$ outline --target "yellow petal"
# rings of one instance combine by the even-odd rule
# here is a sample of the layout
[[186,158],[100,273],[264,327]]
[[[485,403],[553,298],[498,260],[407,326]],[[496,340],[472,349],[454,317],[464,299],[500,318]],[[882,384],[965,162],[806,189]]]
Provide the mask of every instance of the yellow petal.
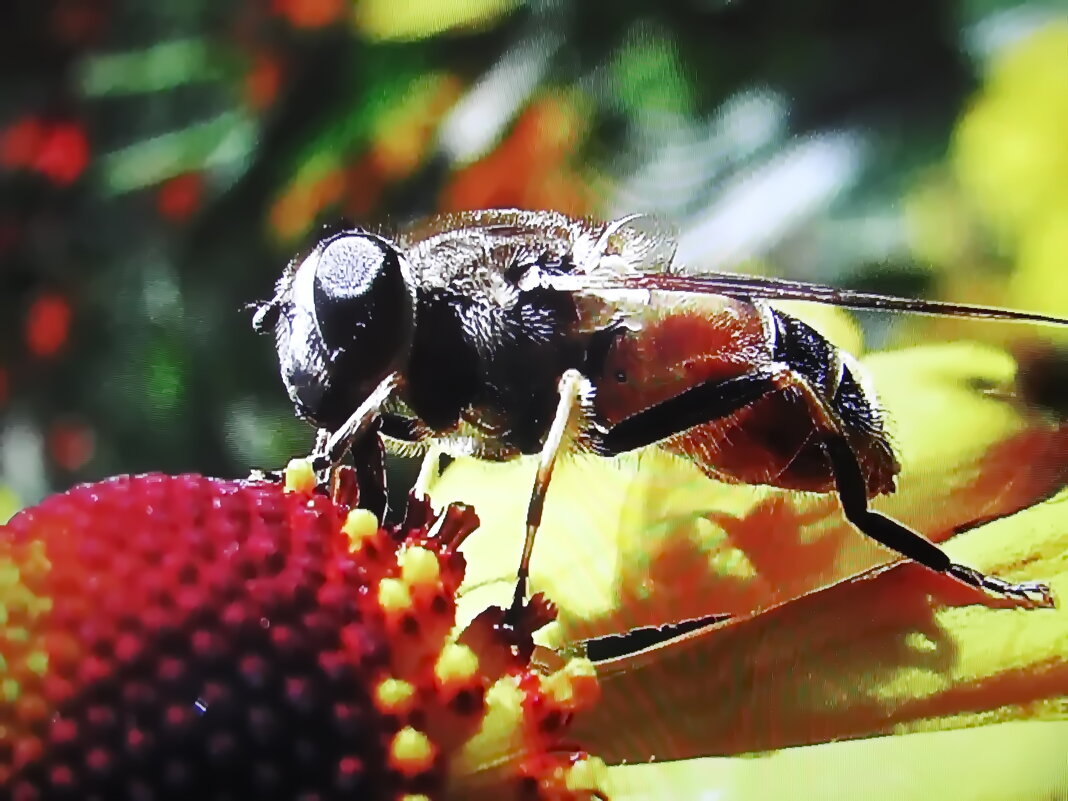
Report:
[[354,7],[354,20],[358,29],[371,38],[386,40],[411,40],[427,38],[448,31],[458,29],[480,29],[490,27],[515,8],[518,4],[515,0],[467,0],[463,3],[445,2],[441,0],[420,0],[416,2],[395,3],[388,0],[360,0]]
[[1031,801],[1068,796],[1068,723],[1027,723],[1000,724],[977,729],[877,738],[789,749],[750,758],[711,758],[638,765],[610,767],[608,792],[613,801],[658,801],[662,799],[714,799],[718,801],[761,801],[780,798],[795,801],[818,801],[854,797],[869,801]]
[[[560,622],[547,644],[558,646],[587,637],[714,614],[742,614],[774,606],[893,559],[892,554],[865,538],[843,520],[836,497],[725,485],[708,479],[688,462],[654,450],[617,462],[590,457],[570,459],[559,465],[547,497],[544,521],[534,550],[531,585],[560,605]],[[1065,447],[1054,426],[986,390],[1011,384],[1013,362],[998,351],[964,345],[912,349],[868,358],[889,411],[890,427],[904,466],[897,494],[879,501],[879,507],[936,539],[944,539],[957,525],[1018,509],[1049,490],[1063,472]],[[476,507],[483,525],[463,546],[470,566],[460,603],[461,618],[510,599],[534,467],[532,460],[493,465],[459,459],[432,490],[436,503],[459,499]]]
[[[1068,251],[1068,192],[1063,192],[1059,207],[1045,210],[1044,214],[1031,220],[1024,230],[1017,256],[1017,264],[1008,287],[1010,302],[1014,306],[1052,314],[1068,314],[1068,281],[1064,280],[1065,255]],[[1061,343],[1068,342],[1068,327],[1047,327],[1047,333]],[[1068,138],[1068,120],[1063,134]],[[1068,172],[1064,178],[1068,182]]]
[[757,751],[883,734],[968,727],[1007,721],[1068,718],[1068,586],[1068,489],[1047,502],[958,536],[945,546],[953,558],[1010,579],[1048,579],[1063,603],[1055,610],[994,609],[981,605],[955,606],[968,599],[969,590],[910,563],[872,577],[843,583],[752,618],[728,624],[640,659],[619,663],[602,681],[603,696],[595,715],[574,733],[609,762],[644,759],[651,753],[666,759]]
[[0,485],[0,524],[6,523],[20,507],[19,497],[6,486]]
[[1065,182],[1068,177],[1068,152],[1062,145],[1068,135],[1068,93],[1064,90],[1068,77],[1068,60],[1064,56],[1068,41],[1068,23],[1059,18],[1014,45],[999,58],[988,83],[959,123],[953,141],[953,157],[958,177],[997,232],[1008,234],[1011,242],[1022,227],[1052,204],[1063,203]]

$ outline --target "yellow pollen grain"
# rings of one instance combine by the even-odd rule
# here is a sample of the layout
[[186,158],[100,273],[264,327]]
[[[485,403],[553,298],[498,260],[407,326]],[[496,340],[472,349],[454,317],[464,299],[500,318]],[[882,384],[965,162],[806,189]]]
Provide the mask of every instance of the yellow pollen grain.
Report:
[[411,546],[403,550],[399,555],[402,579],[411,586],[436,586],[440,579],[440,565],[437,555],[427,548],[420,546]]
[[380,682],[375,691],[375,702],[380,711],[395,712],[403,711],[410,706],[415,694],[415,688],[411,683],[391,677]]
[[430,801],[429,797],[423,794],[406,794],[400,797],[400,801]]
[[457,643],[449,643],[443,647],[434,667],[435,678],[442,684],[464,682],[468,681],[477,674],[479,667],[479,661],[477,656],[471,648]]
[[21,570],[26,579],[40,578],[47,574],[52,565],[46,554],[46,547],[44,542],[37,541],[29,544],[25,555],[21,562]]
[[20,684],[14,679],[9,678],[0,682],[0,694],[6,702],[11,703],[15,702],[19,698],[20,692]]
[[485,765],[503,763],[514,758],[524,747],[524,712],[523,703],[527,693],[519,687],[515,677],[506,675],[493,684],[486,694],[486,711],[478,732],[466,742],[460,752],[454,755],[450,763],[450,772],[455,776],[483,769]]
[[284,472],[284,491],[310,494],[314,491],[316,484],[315,474],[309,459],[303,458],[299,459],[292,459],[287,465]]
[[594,665],[588,658],[574,658],[558,671],[542,679],[542,691],[558,705],[572,709],[591,706],[599,696],[599,688]]
[[565,707],[570,706],[573,701],[574,695],[572,686],[568,677],[562,675],[559,672],[543,679],[541,686],[542,692],[558,706]]
[[19,583],[21,576],[20,571],[17,565],[10,561],[6,561],[0,564],[0,589],[7,589],[13,587]]
[[607,767],[603,760],[597,757],[587,757],[572,764],[567,771],[565,783],[568,790],[573,792],[598,790],[605,785],[607,778]]
[[582,657],[577,657],[569,660],[560,672],[565,673],[575,680],[581,680],[596,679],[596,669],[594,664],[590,659]]
[[435,757],[435,747],[426,735],[411,726],[402,729],[395,735],[390,745],[389,754],[389,761],[392,768],[405,775],[410,776],[421,774],[429,770],[433,765]]
[[486,701],[489,714],[499,715],[503,718],[517,719],[522,713],[522,704],[526,693],[519,687],[514,679],[510,677],[504,677],[496,682],[487,692]]
[[25,601],[28,614],[34,618],[40,617],[41,615],[51,611],[53,604],[52,598],[46,596],[42,597],[30,595]]
[[937,643],[928,635],[919,631],[914,631],[906,634],[904,638],[904,644],[911,650],[921,653],[933,653],[937,651],[939,647]]
[[402,580],[391,578],[385,578],[380,581],[377,596],[378,602],[383,611],[387,613],[397,613],[405,611],[411,608],[412,600],[408,587]]
[[28,669],[39,676],[43,676],[47,672],[48,666],[48,654],[43,651],[32,651],[26,658],[25,663]]
[[348,536],[350,553],[355,553],[363,549],[364,543],[376,535],[380,524],[374,513],[367,509],[357,508],[349,511],[342,526],[342,531]]

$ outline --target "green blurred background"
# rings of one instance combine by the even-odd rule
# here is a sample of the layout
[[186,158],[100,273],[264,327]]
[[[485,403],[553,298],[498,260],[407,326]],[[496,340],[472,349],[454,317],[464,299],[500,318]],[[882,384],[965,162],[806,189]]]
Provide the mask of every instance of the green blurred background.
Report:
[[[116,472],[158,470],[243,476],[251,466],[277,467],[310,445],[310,431],[294,418],[277,376],[270,339],[253,336],[244,304],[266,296],[287,260],[313,243],[321,226],[345,219],[389,226],[438,210],[514,205],[596,215],[651,210],[676,222],[681,232],[680,256],[694,266],[752,269],[852,286],[1068,313],[1068,44],[1068,23],[1061,3],[919,0],[867,5],[850,0],[674,0],[663,2],[469,0],[191,0],[179,4],[123,0],[6,0],[0,14],[0,518],[53,489]],[[879,321],[868,328],[872,346],[964,330],[943,323]],[[987,325],[967,333],[1004,341],[1009,327]]]

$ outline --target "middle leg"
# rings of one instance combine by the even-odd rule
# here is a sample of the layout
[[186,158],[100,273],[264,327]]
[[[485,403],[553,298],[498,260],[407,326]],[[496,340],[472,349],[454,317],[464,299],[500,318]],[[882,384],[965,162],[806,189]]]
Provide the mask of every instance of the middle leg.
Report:
[[576,414],[580,409],[583,390],[587,380],[578,370],[570,369],[563,374],[558,385],[559,398],[554,416],[540,453],[538,465],[526,515],[524,541],[512,604],[508,614],[513,620],[521,612],[526,596],[531,556],[536,535],[541,523],[545,499],[557,459]]

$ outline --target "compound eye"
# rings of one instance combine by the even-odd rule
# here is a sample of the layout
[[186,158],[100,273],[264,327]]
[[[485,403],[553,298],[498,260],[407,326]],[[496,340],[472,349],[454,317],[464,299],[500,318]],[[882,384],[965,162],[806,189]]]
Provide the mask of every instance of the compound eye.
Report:
[[327,302],[364,296],[373,291],[376,279],[387,270],[391,255],[395,261],[395,253],[382,242],[361,234],[344,234],[326,242],[320,253],[315,275],[317,305],[321,299]]
[[356,359],[348,366],[369,378],[388,367],[408,344],[413,323],[412,299],[397,250],[385,240],[360,232],[349,232],[327,240],[322,246],[315,269],[313,298],[316,320],[326,349],[333,361]]

